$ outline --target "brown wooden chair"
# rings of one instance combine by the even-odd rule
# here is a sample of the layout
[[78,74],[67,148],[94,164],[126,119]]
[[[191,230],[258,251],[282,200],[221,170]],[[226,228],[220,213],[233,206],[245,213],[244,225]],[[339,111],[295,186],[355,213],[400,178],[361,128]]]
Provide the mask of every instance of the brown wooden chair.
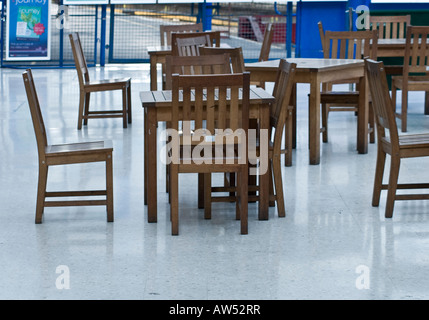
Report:
[[160,25],[160,32],[161,46],[167,45],[171,45],[171,34],[173,33],[177,33],[184,32],[182,33],[193,32],[203,32],[203,27],[202,23],[197,23],[195,24],[191,24],[169,25]]
[[[425,189],[429,188],[429,183],[416,183],[398,184],[398,179],[401,159],[415,157],[424,157],[429,156],[429,134],[399,135],[396,120],[395,114],[389,92],[389,88],[387,83],[386,74],[383,63],[370,60],[366,60],[366,67],[376,121],[378,149],[372,203],[373,206],[379,206],[381,190],[387,190],[387,195],[385,213],[385,218],[390,218],[393,216],[394,204],[396,200],[429,200],[429,194],[398,194],[398,190],[407,189]],[[383,180],[386,158],[386,154],[389,154],[391,158],[388,184],[383,184]]]
[[[226,74],[231,73],[231,68],[229,62],[229,54],[224,54],[222,55],[192,56],[166,56],[166,72],[165,79],[166,77],[165,87],[167,91],[172,89],[172,74],[189,75],[216,74]],[[166,166],[166,191],[169,192],[169,166]],[[203,200],[203,193],[199,191],[199,208],[203,208],[204,205]],[[200,191],[203,187],[203,180],[200,174],[199,179]],[[172,124],[168,121],[167,125],[168,129]]]
[[[85,126],[90,118],[123,118],[123,127],[127,129],[127,123],[132,123],[131,98],[131,78],[115,79],[109,79],[90,81],[89,74],[86,61],[78,33],[74,32],[69,35],[79,81],[80,94],[79,105],[78,126],[79,131],[82,127],[82,121]],[[122,110],[114,110],[92,111],[89,110],[90,98],[90,94],[94,92],[100,92],[113,91],[116,90],[122,90]]]
[[166,56],[166,90],[171,90],[172,86],[171,82],[173,74],[188,75],[217,74],[224,74],[231,73],[230,59],[228,54],[224,54],[220,55],[189,56]]
[[[24,83],[34,128],[37,143],[39,163],[39,173],[37,199],[35,220],[36,224],[41,224],[45,207],[78,206],[102,205],[107,207],[107,221],[112,223],[114,219],[113,202],[113,186],[112,153],[113,149],[110,141],[104,141],[77,143],[54,145],[48,145],[46,132],[43,119],[31,70],[27,69],[23,74]],[[84,191],[47,191],[48,166],[86,163],[92,162],[106,162],[106,190]],[[89,200],[69,200],[47,201],[46,198],[71,197],[89,197],[87,196],[105,197],[105,199]]]
[[429,51],[428,37],[429,33],[429,26],[407,26],[406,43],[402,76],[392,76],[392,97],[393,105],[396,111],[396,90],[402,90],[401,107],[400,112],[395,115],[401,119],[401,128],[402,132],[407,132],[408,91],[425,91],[427,98],[429,91],[429,76],[426,74],[429,63],[427,56]]
[[245,72],[244,58],[243,55],[242,48],[240,47],[231,48],[215,47],[200,47],[199,51],[201,56],[202,55],[224,54],[228,54],[230,57],[230,62],[233,74],[234,73],[241,73]]
[[325,41],[325,37],[323,25],[321,21],[319,21],[318,24],[319,35],[320,37],[322,48],[322,54],[324,51]]
[[187,56],[195,56],[200,55],[199,51],[199,47],[203,46],[207,46],[220,47],[220,31],[205,31],[207,32],[191,33],[193,32],[185,33],[171,33],[172,40],[171,49],[172,55]]
[[274,34],[274,28],[272,23],[270,23],[266,25],[266,27],[264,33],[263,41],[261,47],[260,54],[258,60],[259,61],[265,61],[269,60],[269,55],[271,48],[273,38]]
[[406,32],[406,27],[411,25],[411,15],[393,16],[371,16],[370,14],[369,21],[369,26],[365,29],[372,30],[378,30],[378,39],[388,39],[405,38]]
[[[270,130],[268,133],[268,151],[269,169],[272,176],[270,195],[270,203],[277,203],[278,217],[285,217],[285,210],[283,186],[281,167],[281,155],[286,153],[285,161],[287,166],[292,166],[292,161],[293,113],[294,105],[289,103],[291,98],[295,82],[294,78],[296,70],[296,64],[287,62],[285,59],[281,59],[273,92],[276,101],[270,106]],[[235,200],[234,194],[226,197],[222,196],[211,196],[211,200],[205,200],[212,202],[226,202]],[[235,190],[233,186],[213,187],[212,192],[230,192]],[[285,130],[286,149],[281,148],[283,133],[284,128]],[[249,195],[249,201],[259,201],[259,196]],[[249,191],[258,191],[258,186],[249,185]],[[262,150],[259,144],[257,147],[256,154],[260,155]],[[249,159],[253,164],[255,159]],[[211,195],[205,195],[206,197]]]
[[[325,44],[323,49],[324,53],[324,58],[355,59],[360,59],[364,57],[368,57],[372,59],[377,59],[377,46],[371,46],[370,43],[377,43],[377,31],[339,31],[341,32],[326,31],[324,35]],[[322,114],[322,127],[323,141],[328,142],[328,118],[329,112],[336,111],[353,111],[357,114],[359,102],[359,91],[333,91],[332,86],[339,83],[324,83],[321,94]],[[370,142],[375,142],[374,131],[374,121],[371,107],[370,106],[369,127]],[[340,83],[347,83],[356,85],[359,79],[351,79],[348,81],[343,81]]]
[[[176,236],[179,232],[178,173],[204,173],[205,192],[210,195],[211,187],[211,174],[217,172],[235,172],[239,175],[238,184],[238,195],[236,199],[236,215],[240,217],[241,234],[248,234],[248,221],[247,216],[248,210],[248,171],[247,152],[239,152],[231,155],[227,152],[218,153],[213,151],[216,147],[220,146],[218,138],[223,141],[222,146],[233,150],[243,150],[241,146],[247,146],[247,139],[249,115],[249,106],[250,76],[247,72],[243,74],[213,75],[172,75],[172,128],[177,131],[179,127],[179,121],[183,123],[182,130],[183,134],[175,140],[179,143],[173,143],[170,167],[170,185],[172,234]],[[210,197],[204,197],[205,218],[209,219],[211,215]],[[185,151],[192,147],[200,149],[196,153],[194,148],[190,159]],[[225,133],[228,128],[234,133],[229,135],[232,139],[227,138],[228,134],[219,133],[220,129]],[[195,129],[191,131],[189,121],[195,121]]]

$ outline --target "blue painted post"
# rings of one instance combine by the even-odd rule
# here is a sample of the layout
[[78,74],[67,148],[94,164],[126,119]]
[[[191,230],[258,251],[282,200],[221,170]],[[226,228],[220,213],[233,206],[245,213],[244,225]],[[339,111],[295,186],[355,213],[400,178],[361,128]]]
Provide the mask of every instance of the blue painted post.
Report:
[[286,46],[287,58],[291,58],[292,48],[292,40],[293,14],[293,3],[289,0],[287,4],[286,23]]
[[[60,28],[59,37],[59,67],[63,67],[63,57],[64,45],[63,41],[64,35],[64,30],[65,22],[63,18],[62,21],[62,28]],[[63,5],[63,0],[60,0],[59,4],[61,8]],[[61,15],[65,14],[64,10],[63,10],[59,12],[57,13]]]
[[[101,29],[100,48],[100,65],[103,66],[105,65],[105,60],[106,40],[106,18],[107,14],[106,13],[107,5],[102,5],[101,18]],[[111,15],[113,14],[113,10],[111,8]]]
[[198,12],[199,16],[199,20],[202,22],[204,31],[209,30],[211,30],[212,26],[212,3],[209,2],[199,3],[199,8]]

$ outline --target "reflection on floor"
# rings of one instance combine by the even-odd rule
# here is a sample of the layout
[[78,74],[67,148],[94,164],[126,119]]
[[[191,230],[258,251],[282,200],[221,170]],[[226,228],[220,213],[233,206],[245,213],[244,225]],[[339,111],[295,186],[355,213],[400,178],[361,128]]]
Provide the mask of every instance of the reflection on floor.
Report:
[[[190,175],[180,179],[180,235],[174,238],[170,233],[169,209],[163,167],[159,168],[158,222],[148,224],[143,198],[143,115],[138,91],[149,90],[149,69],[147,64],[90,68],[91,78],[132,76],[133,124],[124,130],[120,119],[92,119],[82,131],[77,131],[78,81],[75,69],[37,69],[33,71],[50,144],[105,139],[113,140],[115,223],[107,223],[103,207],[86,207],[46,208],[43,225],[34,225],[34,217],[37,182],[37,156],[36,143],[21,76],[22,69],[1,69],[0,148],[0,275],[0,299],[429,299],[429,273],[429,205],[423,201],[405,201],[396,203],[393,219],[384,219],[384,193],[379,208],[371,207],[371,200],[376,150],[376,144],[370,145],[368,154],[362,155],[356,152],[356,117],[351,113],[332,113],[329,120],[330,130],[329,142],[321,145],[321,165],[308,165],[307,122],[307,85],[298,86],[298,142],[293,158],[293,167],[283,168],[286,208],[286,218],[277,218],[276,208],[270,208],[270,220],[257,221],[257,204],[249,204],[249,235],[239,235],[239,222],[235,220],[234,204],[214,203],[211,220],[204,220],[203,211],[197,209],[196,176]],[[52,168],[48,178],[48,188],[71,189],[75,186],[92,188],[104,182],[103,170],[98,170],[98,164]],[[409,133],[429,131],[429,118],[423,115],[423,93],[410,93]],[[402,163],[400,181],[429,180],[428,161],[411,159]],[[90,99],[94,105],[120,103],[120,93],[96,95]],[[60,282],[64,270],[68,271],[69,282]]]

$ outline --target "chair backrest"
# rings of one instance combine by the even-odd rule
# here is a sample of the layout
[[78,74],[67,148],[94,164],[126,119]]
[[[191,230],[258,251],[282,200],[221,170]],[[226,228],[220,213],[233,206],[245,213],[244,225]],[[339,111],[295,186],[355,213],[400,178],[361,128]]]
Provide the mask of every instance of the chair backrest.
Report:
[[47,137],[42,114],[40,107],[36,90],[32,74],[31,69],[27,69],[23,74],[23,78],[28,102],[31,114],[32,120],[38,148],[39,159],[43,159],[45,154],[45,148],[47,145]]
[[[206,130],[208,136],[215,135],[217,129],[231,129],[234,134],[241,143],[246,143],[246,139],[248,131],[249,117],[250,73],[244,73],[242,74],[193,75],[173,75],[172,80],[172,115],[171,128],[178,130],[179,125],[179,121],[183,121],[183,137],[194,135],[202,131],[198,129]],[[195,121],[195,131],[191,131],[191,121]],[[235,159],[236,162],[244,159]],[[247,157],[244,162],[247,163]],[[173,162],[175,157],[173,154]]]
[[370,43],[377,44],[378,38],[376,31],[325,31],[324,58],[341,59],[355,59],[370,58],[375,60],[377,57],[377,45],[372,45]]
[[171,33],[171,49],[172,55],[178,55],[182,56],[191,55],[199,55],[199,46],[211,46],[220,47],[220,31],[211,31],[207,32],[200,32],[196,33],[192,32],[184,33]]
[[408,77],[408,73],[426,73],[426,69],[429,64],[428,58],[429,48],[428,42],[429,28],[428,26],[407,26],[406,45],[404,59],[404,67],[403,72],[405,77]]
[[241,47],[232,48],[214,47],[200,47],[200,55],[204,55],[225,54],[229,54],[232,71],[234,73],[243,73],[245,70],[244,59]]
[[188,75],[217,74],[226,74],[231,73],[231,68],[229,62],[229,54],[224,54],[222,55],[215,55],[193,56],[172,56],[170,55],[166,57],[166,76],[165,89],[171,90],[172,82],[171,84],[173,74]]
[[264,36],[261,48],[260,55],[258,61],[266,61],[269,59],[269,55],[273,38],[274,34],[274,28],[272,23],[268,23],[270,24],[267,24],[264,32]]
[[271,137],[274,144],[274,148],[278,148],[280,150],[285,121],[289,107],[292,92],[294,84],[294,78],[296,70],[296,64],[287,62],[285,59],[281,59],[277,76],[273,91],[273,95],[275,98],[275,102],[271,105],[270,114],[270,127],[275,130],[274,136]]
[[176,33],[197,32],[203,32],[203,27],[202,23],[198,23],[196,24],[192,24],[170,25],[160,25],[160,34],[161,44],[162,46],[167,45],[171,45],[171,33],[176,32]]
[[405,38],[406,33],[406,27],[411,25],[411,15],[404,15],[402,16],[369,16],[369,26],[366,27],[366,29],[373,30],[378,30],[378,39],[386,39]]
[[69,37],[72,49],[74,59],[79,81],[81,87],[90,80],[89,78],[89,74],[86,60],[84,54],[79,35],[77,32],[76,32],[69,34]]
[[365,64],[371,96],[372,105],[375,115],[377,130],[377,136],[379,141],[388,135],[393,146],[399,147],[398,129],[397,129],[395,113],[390,95],[384,66],[383,62],[378,62],[370,59],[366,59]]
[[321,42],[322,46],[322,52],[324,52],[325,39],[325,35],[322,22],[320,20],[317,25],[318,25],[318,28]]

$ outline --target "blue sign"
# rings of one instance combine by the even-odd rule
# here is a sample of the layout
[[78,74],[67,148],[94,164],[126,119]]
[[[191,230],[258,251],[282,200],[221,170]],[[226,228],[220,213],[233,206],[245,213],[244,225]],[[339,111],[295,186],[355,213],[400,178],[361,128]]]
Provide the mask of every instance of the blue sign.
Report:
[[8,0],[7,5],[7,23],[6,60],[50,60],[50,0]]

